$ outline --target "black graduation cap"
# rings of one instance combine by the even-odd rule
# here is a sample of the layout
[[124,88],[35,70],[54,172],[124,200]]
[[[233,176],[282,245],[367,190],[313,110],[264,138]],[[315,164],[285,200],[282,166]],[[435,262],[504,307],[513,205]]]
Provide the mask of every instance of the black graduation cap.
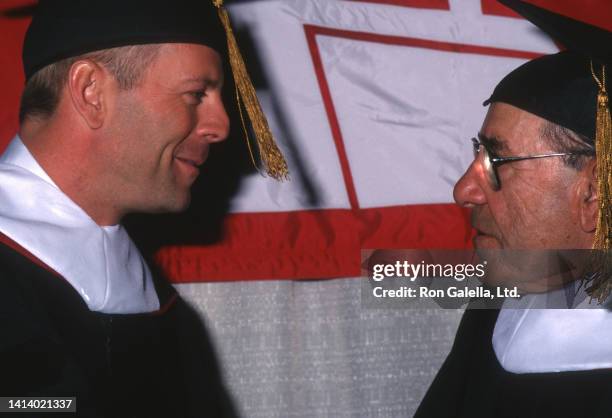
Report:
[[547,10],[521,0],[498,0],[519,13],[566,47],[566,51],[532,60],[521,66],[506,76],[497,86],[492,95],[485,103],[502,102],[510,104],[583,135],[595,149],[597,160],[599,218],[594,240],[594,248],[602,251],[595,265],[599,274],[588,289],[592,296],[602,301],[612,292],[612,205],[612,123],[610,115],[610,105],[606,89],[606,72],[612,68],[612,32]]
[[49,64],[67,58],[99,50],[129,45],[176,42],[195,43],[210,46],[222,54],[227,49],[224,31],[214,6],[208,0],[175,0],[171,1],[151,0],[39,0],[25,38],[23,48],[23,62],[26,79],[30,78],[35,72]]
[[63,59],[77,56],[90,52],[122,46],[161,43],[194,43],[208,46],[216,50],[229,61],[240,97],[238,101],[239,109],[245,109],[253,129],[263,164],[268,175],[276,179],[285,179],[288,175],[287,165],[273,138],[266,119],[261,108],[231,28],[229,16],[221,0],[39,0],[25,38],[23,49],[23,64],[27,81],[39,70],[48,65]]

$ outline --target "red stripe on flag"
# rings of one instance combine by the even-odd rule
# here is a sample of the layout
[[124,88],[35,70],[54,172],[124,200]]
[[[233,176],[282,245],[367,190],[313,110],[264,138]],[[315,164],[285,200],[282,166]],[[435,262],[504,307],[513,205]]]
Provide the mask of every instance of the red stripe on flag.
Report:
[[176,283],[215,281],[278,279],[313,279],[360,276],[360,249],[365,248],[465,248],[470,246],[472,231],[469,225],[468,211],[452,204],[389,207],[357,210],[327,210],[229,215],[226,224],[227,238],[223,242],[206,247],[192,246],[166,247],[157,254],[156,261],[171,280]]
[[450,6],[448,0],[352,0],[350,1],[358,2],[380,4],[392,5],[396,6],[416,8],[430,9],[441,10],[450,10]]
[[350,205],[352,209],[358,209],[359,205],[355,187],[340,127],[331,95],[315,36],[317,33],[315,26],[305,25],[304,27],[309,48],[322,97],[323,102],[325,107],[337,152]]
[[[392,45],[413,47],[431,49],[441,51],[505,57],[513,58],[532,59],[542,56],[541,53],[475,45],[436,41],[426,39],[405,37],[353,31],[308,25],[304,25],[308,39],[321,35],[370,42]],[[318,48],[315,41],[308,41],[313,42],[318,54]]]

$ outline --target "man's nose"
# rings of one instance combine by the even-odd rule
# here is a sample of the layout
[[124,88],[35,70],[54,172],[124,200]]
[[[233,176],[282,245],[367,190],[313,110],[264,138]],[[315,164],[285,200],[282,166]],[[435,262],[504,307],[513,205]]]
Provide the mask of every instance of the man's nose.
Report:
[[226,139],[229,134],[229,118],[221,98],[219,98],[208,106],[201,106],[198,110],[198,116],[199,120],[197,128],[200,136],[204,138],[210,143],[220,142]]
[[454,186],[453,195],[456,203],[462,207],[471,207],[486,203],[486,196],[484,190],[485,185],[483,183],[484,177],[483,168],[478,159],[475,159],[463,175]]

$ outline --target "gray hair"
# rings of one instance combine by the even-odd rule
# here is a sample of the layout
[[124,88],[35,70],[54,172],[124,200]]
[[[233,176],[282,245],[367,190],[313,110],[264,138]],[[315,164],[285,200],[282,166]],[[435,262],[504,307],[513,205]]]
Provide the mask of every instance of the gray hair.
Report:
[[562,157],[564,164],[577,170],[581,170],[589,160],[595,156],[595,149],[588,138],[569,129],[549,121],[545,121],[540,130],[541,137],[552,147],[555,152],[564,153],[576,153],[581,154]]

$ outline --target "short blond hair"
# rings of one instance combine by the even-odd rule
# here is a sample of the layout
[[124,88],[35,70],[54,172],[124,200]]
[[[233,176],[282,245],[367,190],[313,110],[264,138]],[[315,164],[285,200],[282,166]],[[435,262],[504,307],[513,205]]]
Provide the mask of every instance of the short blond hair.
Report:
[[115,77],[121,89],[128,90],[137,86],[146,70],[156,58],[161,45],[156,43],[147,45],[136,45],[119,47],[97,51],[59,61],[49,65],[38,71],[28,80],[21,98],[19,118],[21,124],[29,117],[47,118],[53,115],[58,105],[61,93],[68,79],[68,75],[73,64],[81,59],[89,59],[102,65]]

